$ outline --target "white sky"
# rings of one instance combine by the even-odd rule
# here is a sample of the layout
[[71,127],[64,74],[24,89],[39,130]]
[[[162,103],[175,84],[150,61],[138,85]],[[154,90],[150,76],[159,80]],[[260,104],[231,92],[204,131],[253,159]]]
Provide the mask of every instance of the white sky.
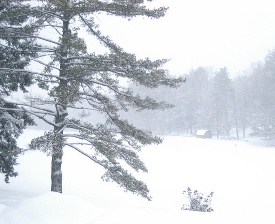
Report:
[[189,71],[189,69],[201,66],[213,66],[216,68],[226,66],[233,77],[249,67],[251,63],[261,60],[265,57],[269,50],[275,49],[275,14],[274,12],[275,4],[274,0],[154,0],[152,4],[158,6],[169,6],[169,10],[164,18],[154,20],[140,17],[132,20],[130,22],[124,19],[114,18],[108,19],[101,15],[98,18],[98,22],[103,33],[109,35],[114,41],[118,43],[127,51],[132,53],[136,53],[138,57],[149,57],[154,59],[168,58],[172,60],[165,66],[173,74],[183,74]]

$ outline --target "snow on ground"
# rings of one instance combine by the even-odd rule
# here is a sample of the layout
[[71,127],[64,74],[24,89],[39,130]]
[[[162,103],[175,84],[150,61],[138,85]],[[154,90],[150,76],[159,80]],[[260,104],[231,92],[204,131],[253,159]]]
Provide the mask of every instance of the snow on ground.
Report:
[[[269,224],[275,224],[275,149],[243,141],[235,141],[211,139],[198,139],[194,137],[172,136],[165,136],[163,144],[145,147],[140,155],[149,170],[148,174],[139,173],[137,176],[145,181],[150,189],[153,200],[149,202],[130,193],[126,193],[114,183],[103,182],[100,178],[104,171],[88,159],[69,148],[65,150],[63,166],[63,194],[49,192],[50,186],[50,158],[39,152],[26,152],[19,160],[20,165],[16,168],[20,173],[17,178],[12,178],[10,184],[5,184],[2,176],[0,176],[0,224],[89,224],[93,223],[100,224],[148,223],[169,224],[185,223],[200,224],[254,223]],[[212,204],[214,212],[208,213],[186,211],[180,210],[185,199],[182,193],[188,187],[208,195],[212,190],[214,194]],[[38,131],[28,130],[20,139],[19,143],[24,146],[35,136],[42,134]]]

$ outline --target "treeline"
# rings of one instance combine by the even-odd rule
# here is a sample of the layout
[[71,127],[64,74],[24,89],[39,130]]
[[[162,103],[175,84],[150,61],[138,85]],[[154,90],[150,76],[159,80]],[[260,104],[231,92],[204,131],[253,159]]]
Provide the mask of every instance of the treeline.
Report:
[[212,133],[218,137],[238,138],[244,138],[250,135],[265,137],[271,139],[275,138],[275,50],[269,52],[263,61],[253,65],[241,75],[232,80],[226,67],[220,69],[216,71],[212,68],[204,67],[200,67],[191,70],[186,76],[186,82],[177,89],[159,88],[154,90],[146,88],[133,87],[137,93],[149,96],[159,100],[163,100],[174,105],[173,108],[163,111],[143,111],[139,112],[131,111],[123,115],[128,119],[139,127],[148,129],[157,134],[171,134],[173,133],[182,134],[186,133],[195,134],[198,129],[210,129]]

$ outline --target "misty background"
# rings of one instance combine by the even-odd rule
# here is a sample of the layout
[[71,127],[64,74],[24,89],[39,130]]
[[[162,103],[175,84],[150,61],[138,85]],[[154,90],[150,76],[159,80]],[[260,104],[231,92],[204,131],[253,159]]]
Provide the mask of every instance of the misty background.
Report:
[[249,136],[259,136],[268,139],[274,139],[274,122],[275,102],[274,98],[275,92],[275,51],[270,51],[265,58],[264,62],[254,64],[241,76],[231,79],[226,66],[217,70],[210,67],[199,67],[190,71],[186,76],[186,83],[177,89],[161,88],[154,90],[138,87],[133,87],[137,92],[149,95],[159,100],[164,100],[173,104],[176,107],[163,111],[149,111],[125,113],[125,117],[139,127],[152,130],[154,133],[162,135],[171,134],[195,134],[198,129],[209,129],[218,138],[245,138]]

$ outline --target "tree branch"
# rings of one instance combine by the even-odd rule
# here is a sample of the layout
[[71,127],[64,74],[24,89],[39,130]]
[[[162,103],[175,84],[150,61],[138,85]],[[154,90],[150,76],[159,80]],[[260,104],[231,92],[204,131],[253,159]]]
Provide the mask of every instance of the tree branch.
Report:
[[[52,40],[37,36],[24,34],[25,35],[19,36],[12,36],[12,38],[31,38],[43,40],[47,42],[55,44],[59,46],[61,46],[61,44]],[[0,36],[0,38],[10,38],[10,36]]]
[[[84,81],[89,82],[103,86],[104,86],[112,90],[120,95],[127,96],[127,97],[131,97],[131,96],[124,93],[109,85],[102,82],[97,81],[95,80],[89,79],[85,80],[84,78]],[[84,93],[83,91],[82,94]]]
[[69,78],[62,77],[55,75],[43,73],[38,72],[30,71],[24,69],[20,69],[4,68],[0,68],[0,72],[2,71],[6,72],[5,71],[9,72],[7,71],[19,72],[32,74],[36,74],[41,76],[55,78],[59,80],[62,80],[67,81],[68,79]]
[[57,70],[60,71],[60,68],[58,68],[54,66],[49,65],[39,60],[34,59],[31,61],[34,61],[47,67],[49,67]]
[[69,143],[66,143],[64,144],[74,149],[90,159],[99,165],[106,169],[108,169],[108,166],[97,160],[95,157],[88,154],[81,150],[77,147]]
[[48,124],[54,127],[58,126],[52,122],[48,120],[43,116],[41,116],[37,114],[34,112],[32,112],[23,107],[22,108],[25,112],[30,114],[42,120]]
[[[43,111],[47,112],[46,113],[46,114],[54,116],[56,115],[54,111],[48,109],[37,107],[35,106],[22,103],[16,103],[17,105],[24,106],[32,108]],[[37,112],[40,113],[44,113],[42,112]]]

